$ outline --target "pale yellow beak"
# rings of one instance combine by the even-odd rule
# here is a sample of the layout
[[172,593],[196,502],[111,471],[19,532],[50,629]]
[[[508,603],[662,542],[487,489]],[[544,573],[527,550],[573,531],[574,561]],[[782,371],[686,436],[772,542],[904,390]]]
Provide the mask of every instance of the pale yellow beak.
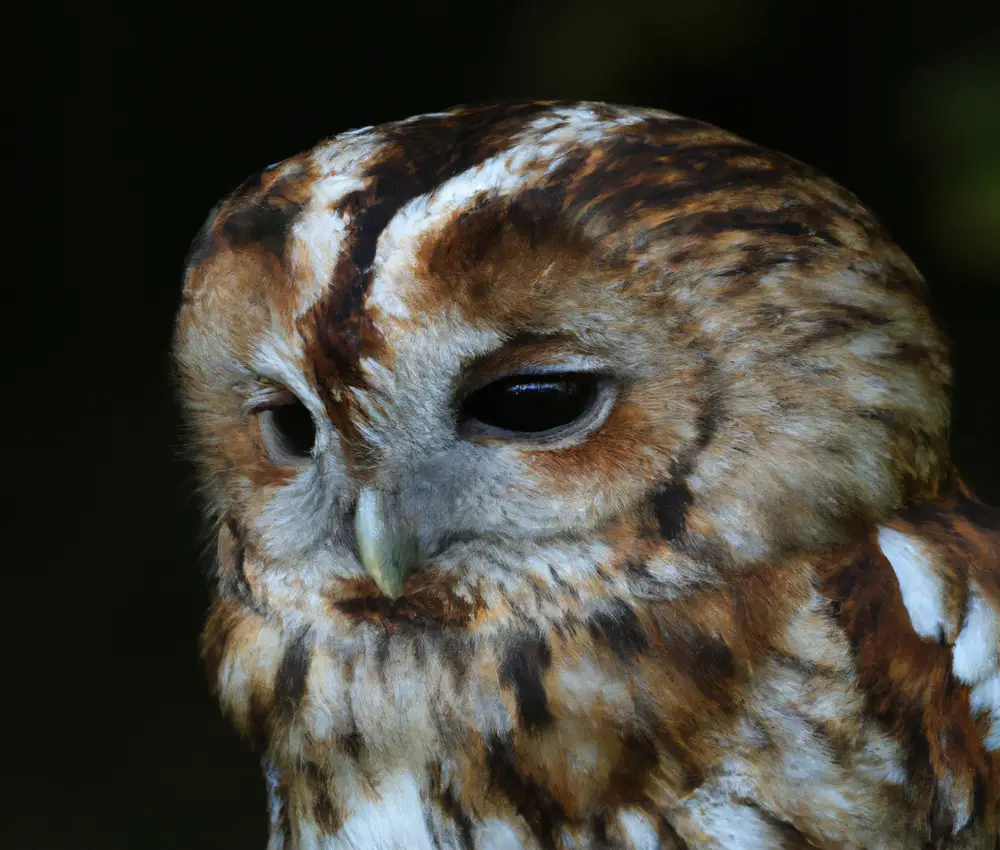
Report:
[[399,596],[406,579],[418,562],[419,549],[416,533],[399,523],[384,494],[378,490],[362,489],[358,497],[354,522],[356,539],[363,567],[383,593],[394,599]]

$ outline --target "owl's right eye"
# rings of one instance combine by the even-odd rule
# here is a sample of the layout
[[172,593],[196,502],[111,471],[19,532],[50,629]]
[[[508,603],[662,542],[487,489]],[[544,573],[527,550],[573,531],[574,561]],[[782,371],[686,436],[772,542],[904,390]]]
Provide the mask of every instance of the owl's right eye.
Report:
[[309,460],[315,446],[317,431],[312,415],[305,406],[292,394],[286,390],[279,393],[271,403],[258,411],[261,434],[271,456],[276,463],[289,464],[297,464]]
[[591,430],[606,414],[614,395],[610,383],[604,376],[585,373],[512,375],[496,380],[474,391],[463,400],[459,412],[459,429],[470,435],[546,442]]

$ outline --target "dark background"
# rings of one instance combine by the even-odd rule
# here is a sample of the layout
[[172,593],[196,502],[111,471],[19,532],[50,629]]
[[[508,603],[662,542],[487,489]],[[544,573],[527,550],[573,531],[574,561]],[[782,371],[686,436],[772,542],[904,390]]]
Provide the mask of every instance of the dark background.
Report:
[[[1000,504],[1000,452],[996,426],[1000,327],[1000,20],[975,3],[823,3],[768,0],[578,0],[481,5],[461,3],[310,5],[87,4],[76,20],[49,6],[34,6],[32,155],[11,171],[30,180],[34,230],[29,252],[30,287],[9,278],[4,340],[16,378],[7,418],[21,433],[7,441],[9,489],[17,498],[4,563],[15,585],[4,606],[4,785],[4,846],[20,850],[107,848],[264,848],[264,796],[255,761],[235,738],[207,695],[197,651],[197,634],[207,604],[196,502],[177,445],[177,418],[168,383],[167,351],[186,247],[213,203],[250,173],[342,130],[471,101],[520,96],[584,97],[660,107],[707,120],[817,165],[873,206],[932,282],[936,311],[955,342],[954,454],[968,481],[989,501]],[[10,30],[8,48],[24,37]]]

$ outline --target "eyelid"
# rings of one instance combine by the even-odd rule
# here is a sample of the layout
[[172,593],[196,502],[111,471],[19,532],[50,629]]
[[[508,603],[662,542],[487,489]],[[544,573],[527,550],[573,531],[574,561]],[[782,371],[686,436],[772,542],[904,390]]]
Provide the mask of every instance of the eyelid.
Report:
[[565,375],[572,374],[587,374],[599,377],[608,373],[608,363],[595,357],[571,354],[531,364],[525,364],[501,371],[490,372],[473,377],[465,382],[461,389],[460,396],[464,398],[496,382],[512,378],[523,377],[527,378]]
[[301,403],[300,399],[296,395],[286,388],[275,386],[271,387],[262,387],[254,391],[243,406],[245,416],[255,415],[269,409]]

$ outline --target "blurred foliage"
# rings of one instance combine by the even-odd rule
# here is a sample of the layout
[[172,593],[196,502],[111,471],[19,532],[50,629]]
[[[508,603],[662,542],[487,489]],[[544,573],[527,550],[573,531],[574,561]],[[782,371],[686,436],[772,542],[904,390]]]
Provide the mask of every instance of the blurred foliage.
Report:
[[604,0],[539,3],[515,18],[514,25],[521,37],[514,40],[519,73],[528,75],[537,86],[549,87],[563,95],[592,99],[613,99],[647,73],[673,65],[706,65],[754,49],[761,42],[762,32],[774,15],[775,0],[702,0],[681,3],[620,0],[611,4]]
[[918,70],[901,91],[899,124],[905,143],[917,157],[926,183],[921,187],[922,217],[928,222],[927,233],[944,260],[961,271],[983,278],[994,286],[1000,286],[1000,56],[976,57],[961,56],[950,61]]

